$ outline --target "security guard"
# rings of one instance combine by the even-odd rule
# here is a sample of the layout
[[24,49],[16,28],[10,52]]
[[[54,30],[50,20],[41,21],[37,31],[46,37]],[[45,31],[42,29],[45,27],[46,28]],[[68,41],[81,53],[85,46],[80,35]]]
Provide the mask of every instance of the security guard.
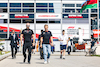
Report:
[[[30,26],[30,24],[28,22],[26,25],[26,29],[23,30],[21,34],[21,39],[20,37],[21,41],[21,47],[22,45],[22,41],[24,37],[23,51],[24,61],[23,60],[24,64],[26,60],[26,49],[28,49],[28,62],[30,65],[31,53],[31,43],[34,47],[35,45],[35,40],[33,31],[29,28]],[[32,42],[31,37],[32,39],[33,37],[33,45]]]

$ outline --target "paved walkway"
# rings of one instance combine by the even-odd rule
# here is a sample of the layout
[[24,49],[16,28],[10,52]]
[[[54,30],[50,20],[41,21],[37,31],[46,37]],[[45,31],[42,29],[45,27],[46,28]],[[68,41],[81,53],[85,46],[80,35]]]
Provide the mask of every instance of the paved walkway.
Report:
[[48,64],[43,64],[44,60],[40,60],[39,57],[40,56],[33,55],[31,60],[31,64],[27,64],[27,62],[23,64],[22,60],[23,62],[23,56],[19,55],[19,57],[18,55],[16,59],[11,59],[11,56],[1,61],[0,62],[0,67],[100,67],[100,57],[96,57],[86,56],[88,57],[82,56],[66,56],[66,59],[64,60],[59,58],[59,56],[51,56],[50,61],[50,63]]

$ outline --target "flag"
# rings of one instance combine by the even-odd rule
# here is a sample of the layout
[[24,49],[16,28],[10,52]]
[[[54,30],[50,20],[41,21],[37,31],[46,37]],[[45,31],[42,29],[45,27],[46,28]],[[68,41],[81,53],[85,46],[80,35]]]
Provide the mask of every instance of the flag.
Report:
[[81,14],[83,10],[88,9],[97,8],[97,0],[86,0],[86,2],[82,4],[81,8],[81,12],[80,10]]

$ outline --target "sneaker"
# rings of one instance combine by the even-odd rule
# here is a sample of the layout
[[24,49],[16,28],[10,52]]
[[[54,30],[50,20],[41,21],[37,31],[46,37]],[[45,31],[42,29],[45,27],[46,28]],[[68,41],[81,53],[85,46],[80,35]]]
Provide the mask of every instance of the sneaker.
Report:
[[60,59],[62,59],[62,55],[60,55]]
[[47,62],[50,63],[50,61],[51,60],[47,59]]
[[28,64],[31,64],[29,61]]
[[14,58],[16,58],[16,55],[14,55]]
[[11,58],[14,59],[14,57]]
[[63,59],[65,59],[65,56],[63,56]]
[[47,64],[47,61],[45,61],[44,64]]

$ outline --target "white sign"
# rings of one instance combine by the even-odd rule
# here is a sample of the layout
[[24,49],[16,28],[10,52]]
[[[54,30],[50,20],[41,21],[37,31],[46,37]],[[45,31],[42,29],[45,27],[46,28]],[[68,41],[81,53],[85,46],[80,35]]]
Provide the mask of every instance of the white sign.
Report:
[[3,13],[1,14],[0,12],[0,19],[7,19],[8,18],[8,14],[7,13]]
[[61,14],[36,14],[36,19],[61,19]]

